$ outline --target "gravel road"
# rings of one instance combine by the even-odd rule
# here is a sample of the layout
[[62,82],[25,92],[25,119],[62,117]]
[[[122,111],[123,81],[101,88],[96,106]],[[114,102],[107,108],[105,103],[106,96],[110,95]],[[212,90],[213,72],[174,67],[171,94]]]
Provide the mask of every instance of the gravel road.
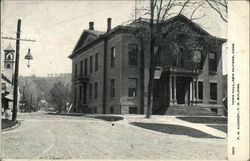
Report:
[[195,159],[199,160],[204,159],[226,159],[227,149],[227,139],[214,139],[194,138],[186,136],[165,134],[130,125],[126,120],[115,122],[114,126],[109,122],[103,120],[80,116],[67,116],[49,115],[44,112],[35,112],[37,113],[19,114],[18,117],[22,124],[16,129],[2,133],[2,158],[5,159]]

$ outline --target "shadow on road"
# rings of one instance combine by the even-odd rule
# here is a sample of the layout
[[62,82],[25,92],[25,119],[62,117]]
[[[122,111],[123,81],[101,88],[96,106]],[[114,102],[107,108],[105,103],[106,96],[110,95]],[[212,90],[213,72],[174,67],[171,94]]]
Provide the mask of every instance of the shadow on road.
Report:
[[217,137],[203,132],[189,127],[177,125],[169,124],[150,123],[149,123],[133,122],[129,124],[136,126],[147,129],[153,130],[159,132],[165,133],[167,134],[184,135],[196,138],[213,138],[222,139],[224,138]]
[[119,121],[125,119],[123,117],[117,116],[92,116],[91,118],[101,119],[107,121]]
[[4,130],[12,127],[16,125],[17,123],[18,125],[18,121],[14,121],[6,119],[1,119],[1,129]]
[[54,115],[61,116],[59,115],[64,116],[84,116],[84,114],[74,113],[58,113],[52,112],[48,112],[44,114],[47,115]]

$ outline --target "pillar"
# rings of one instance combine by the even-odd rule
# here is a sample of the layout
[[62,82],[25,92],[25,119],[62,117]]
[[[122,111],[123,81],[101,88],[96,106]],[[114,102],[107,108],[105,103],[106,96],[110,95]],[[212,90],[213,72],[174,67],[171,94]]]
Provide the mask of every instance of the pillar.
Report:
[[172,97],[173,99],[172,94],[172,75],[169,75],[169,96],[170,104],[173,104],[173,100]]
[[174,90],[173,94],[174,98],[173,96],[173,104],[175,104],[175,101],[177,105],[176,92],[176,76],[174,74],[173,81],[173,88],[174,88],[173,92]]
[[198,99],[198,77],[196,77],[196,105],[197,107]]
[[192,95],[191,98],[192,96],[191,101],[191,105],[193,105],[194,99],[195,88],[194,87],[194,77],[192,77],[191,88]]

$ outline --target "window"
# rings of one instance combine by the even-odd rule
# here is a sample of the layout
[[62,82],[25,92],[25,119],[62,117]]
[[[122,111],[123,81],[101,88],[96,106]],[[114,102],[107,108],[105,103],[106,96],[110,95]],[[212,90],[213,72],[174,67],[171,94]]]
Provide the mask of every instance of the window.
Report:
[[75,64],[75,78],[77,75],[77,64]]
[[203,82],[200,82],[199,80],[198,85],[198,99],[203,99]]
[[82,86],[80,86],[79,91],[79,102],[82,103]]
[[74,104],[76,104],[77,91],[76,85],[75,84],[74,93]]
[[92,73],[92,67],[93,63],[92,65],[93,61],[93,56],[90,56],[90,65],[89,63],[90,67],[90,73]]
[[8,55],[7,59],[10,60],[12,59],[11,56],[12,55]]
[[93,109],[93,113],[97,113],[97,108],[96,105]]
[[129,58],[128,63],[130,65],[138,65],[138,49],[136,44],[129,44],[128,47],[128,60]]
[[129,114],[137,114],[138,112],[137,111],[137,107],[129,107]]
[[98,71],[98,52],[95,56],[95,71]]
[[115,47],[112,47],[111,50],[111,68],[114,67],[115,63],[115,59],[116,53]]
[[196,98],[197,94],[197,83],[198,82],[194,81],[194,98]]
[[81,59],[80,64],[80,74],[83,74],[83,61]]
[[9,53],[7,54],[5,59],[8,60],[13,60],[13,56],[12,53]]
[[87,70],[88,66],[88,61],[86,57],[85,60],[85,72],[84,72],[86,76],[87,74],[87,72],[88,68]]
[[114,107],[112,105],[110,108],[110,114],[113,114],[114,112]]
[[89,84],[89,98],[91,101],[92,97],[92,84]]
[[217,62],[216,53],[209,53],[209,71],[212,72],[217,72]]
[[217,83],[210,83],[210,99],[213,100],[217,100]]
[[99,83],[95,82],[95,100],[98,96],[98,84]]
[[184,58],[185,54],[183,48],[179,48],[180,52],[179,57],[180,55],[180,62],[179,63],[181,64],[178,64],[180,68],[181,67],[184,67]]
[[203,70],[204,61],[204,57],[202,53],[201,52],[201,57],[199,65],[199,69],[202,70]]
[[110,96],[113,97],[115,96],[115,80],[113,79],[111,79],[110,84]]
[[137,95],[137,79],[135,78],[129,78],[128,81],[128,96],[131,97],[136,97]]
[[7,64],[7,69],[10,69],[11,68],[10,64]]
[[82,89],[83,87],[83,93],[82,91],[83,95],[82,93],[83,97],[83,104],[86,104],[86,95],[87,83],[84,83]]

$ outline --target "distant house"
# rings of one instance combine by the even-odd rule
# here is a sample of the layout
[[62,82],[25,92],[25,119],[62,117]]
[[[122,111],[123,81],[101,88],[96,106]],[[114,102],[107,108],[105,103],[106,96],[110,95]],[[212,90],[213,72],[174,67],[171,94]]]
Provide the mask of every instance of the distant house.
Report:
[[1,91],[2,111],[4,111],[8,109],[9,109],[9,101],[12,101],[13,99],[12,95],[11,97],[12,89],[11,91],[12,86],[11,84],[11,80],[10,80],[3,74],[1,74]]
[[[94,23],[90,21],[88,30],[84,30],[79,39],[72,53],[69,57],[72,61],[72,92],[73,112],[92,113],[115,114],[144,114],[147,106],[147,100],[149,76],[148,72],[150,59],[149,41],[142,44],[138,37],[139,26],[143,25],[148,26],[147,21],[136,21],[126,26],[117,26],[111,30],[111,19],[109,18],[107,24],[107,32],[102,32],[94,30]],[[163,33],[173,25],[175,26],[167,37],[160,42],[161,52],[157,64],[154,81],[153,113],[158,114],[164,114],[170,105],[179,106],[185,105],[188,106],[198,106],[213,109],[219,113],[222,109],[222,45],[226,40],[215,37],[204,30],[197,24],[191,21],[183,15],[179,15],[170,19],[163,23]],[[154,48],[159,48],[159,45]]]

